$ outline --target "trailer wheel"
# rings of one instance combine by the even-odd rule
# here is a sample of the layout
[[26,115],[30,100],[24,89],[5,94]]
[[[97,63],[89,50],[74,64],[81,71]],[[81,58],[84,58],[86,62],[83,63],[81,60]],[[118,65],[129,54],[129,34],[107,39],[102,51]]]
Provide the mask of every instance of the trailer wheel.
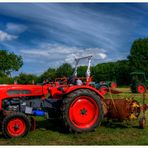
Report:
[[146,121],[145,117],[141,117],[143,118],[140,118],[139,123],[139,127],[144,129],[146,125]]
[[111,82],[111,88],[117,88],[117,83],[115,82]]
[[5,117],[2,123],[2,134],[7,138],[12,138],[26,136],[30,130],[30,123],[28,118],[25,114],[17,112],[15,113],[13,113]]
[[103,118],[103,112],[100,97],[93,92],[87,89],[81,89],[70,93],[67,97],[63,99],[62,110],[62,118],[65,126],[69,131],[78,132],[85,132],[92,131],[98,126],[99,126]]
[[137,87],[137,92],[140,93],[145,93],[146,92],[146,88],[145,85],[141,84],[138,84]]

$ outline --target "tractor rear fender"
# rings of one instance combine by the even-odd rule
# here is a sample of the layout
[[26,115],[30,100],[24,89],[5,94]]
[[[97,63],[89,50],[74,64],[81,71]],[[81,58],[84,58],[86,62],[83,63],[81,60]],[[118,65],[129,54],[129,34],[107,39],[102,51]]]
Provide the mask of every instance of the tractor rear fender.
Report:
[[89,86],[85,86],[81,85],[82,86],[72,86],[68,88],[67,89],[65,93],[66,96],[68,94],[79,89],[88,89],[95,92],[98,96],[99,95],[102,100],[104,100],[104,96],[102,95],[100,91],[99,91],[93,87]]

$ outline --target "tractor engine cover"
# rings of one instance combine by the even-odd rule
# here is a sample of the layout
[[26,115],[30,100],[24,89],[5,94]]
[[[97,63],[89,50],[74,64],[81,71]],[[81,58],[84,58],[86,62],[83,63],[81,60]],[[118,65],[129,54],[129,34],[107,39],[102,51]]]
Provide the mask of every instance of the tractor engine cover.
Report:
[[121,121],[126,120],[137,119],[139,115],[141,110],[140,109],[140,105],[136,100],[128,99],[113,99],[115,100],[108,99],[103,100],[105,101],[107,109],[107,114],[104,116],[107,117],[109,119],[117,119]]

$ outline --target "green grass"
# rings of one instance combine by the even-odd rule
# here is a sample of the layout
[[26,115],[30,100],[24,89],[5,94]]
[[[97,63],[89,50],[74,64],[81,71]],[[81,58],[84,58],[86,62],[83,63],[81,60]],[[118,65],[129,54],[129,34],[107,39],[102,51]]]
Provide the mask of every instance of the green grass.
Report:
[[[37,118],[37,125],[38,125],[36,130],[31,132],[25,137],[21,138],[9,139],[4,139],[1,134],[0,136],[1,140],[0,141],[0,145],[148,145],[148,126],[144,129],[140,129],[138,126],[138,120],[136,120],[132,122],[128,121],[129,122],[116,123],[112,123],[108,126],[104,124],[103,124],[95,130],[97,131],[86,133],[78,134],[66,133],[62,132],[62,127],[60,126],[61,122],[51,121],[46,121],[45,122],[43,118]],[[129,88],[120,88],[120,90],[124,93],[116,95],[113,95],[113,98],[122,98],[129,97],[133,96],[132,92],[131,94]],[[142,102],[142,95],[140,94],[133,94],[135,95],[135,99],[139,101],[140,102]],[[146,103],[148,103],[148,92],[146,95]],[[106,95],[106,98],[109,98],[109,95]],[[145,115],[148,116],[148,114]]]

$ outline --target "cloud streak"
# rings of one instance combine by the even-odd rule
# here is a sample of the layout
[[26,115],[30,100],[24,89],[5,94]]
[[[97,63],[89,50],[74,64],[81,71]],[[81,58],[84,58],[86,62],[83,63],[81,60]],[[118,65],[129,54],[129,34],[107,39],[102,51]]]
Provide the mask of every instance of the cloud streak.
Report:
[[17,36],[9,34],[8,33],[1,30],[0,31],[0,41],[8,41],[12,40],[17,39]]
[[11,23],[10,22],[6,24],[6,31],[14,34],[19,34],[23,32],[27,29],[27,26],[21,24]]
[[46,64],[47,60],[48,61],[48,65],[46,66],[52,66],[53,63],[49,61],[57,62],[56,63],[58,66],[63,63],[66,62],[73,64],[74,63],[74,59],[79,57],[84,56],[92,55],[94,59],[99,60],[101,60],[107,58],[107,55],[106,50],[97,48],[85,48],[72,47],[56,44],[51,44],[43,43],[45,44],[41,44],[37,49],[28,50],[26,49],[20,50],[20,53],[24,58],[26,62],[30,62],[31,57],[34,61],[38,61],[38,60],[43,63],[44,60]]
[[5,16],[3,24],[5,24],[3,28],[4,29],[0,28],[3,32],[1,34],[6,33],[5,37],[1,35],[1,40],[10,41],[11,39],[11,43],[3,43],[1,42],[0,46],[3,46],[10,50],[14,49],[15,52],[23,56],[24,60],[24,66],[23,70],[27,72],[30,71],[29,64],[37,72],[38,70],[42,71],[46,70],[49,66],[56,67],[60,65],[61,63],[66,62],[72,63],[74,58],[91,54],[94,56],[94,64],[103,62],[114,61],[124,59],[128,56],[131,45],[133,41],[138,38],[147,37],[147,31],[148,23],[147,19],[148,15],[148,3],[140,4],[132,3],[134,4],[118,3],[113,4],[109,3],[104,4],[98,3],[93,3],[87,4],[80,3],[70,4],[50,3],[44,4],[40,3],[28,4],[7,4],[5,3],[0,5],[0,14]]
[[[77,5],[51,4],[43,5],[45,4],[35,4],[29,5],[25,4],[20,6],[14,5],[9,8],[9,10],[10,14],[14,15],[19,18],[23,17],[26,21],[31,21],[35,24],[32,25],[39,30],[46,32],[47,37],[55,39],[59,38],[58,39],[58,41],[60,41],[66,44],[70,44],[73,46],[85,46],[83,45],[90,46],[96,46],[100,47],[100,48],[109,44],[111,46],[108,48],[116,48],[119,46],[115,43],[120,41],[119,38],[120,34],[127,34],[121,29],[124,25],[124,27],[128,26],[130,30],[130,26],[128,24],[130,20],[127,18],[121,18],[120,16],[116,15],[111,15],[108,13],[103,13],[98,11],[94,11],[85,7],[87,8],[81,9],[79,7],[77,12]],[[5,12],[6,13],[4,8],[0,8]],[[27,12],[26,10],[27,7]],[[43,12],[45,13],[40,13]]]

